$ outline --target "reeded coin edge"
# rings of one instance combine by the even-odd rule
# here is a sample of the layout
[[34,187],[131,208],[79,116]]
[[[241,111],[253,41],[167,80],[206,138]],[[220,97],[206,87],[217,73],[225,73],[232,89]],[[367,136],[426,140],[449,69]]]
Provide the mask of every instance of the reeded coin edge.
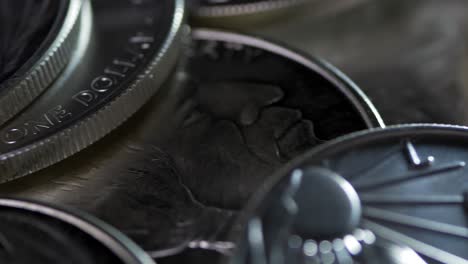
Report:
[[0,125],[6,122],[22,110],[29,104],[39,95],[52,84],[52,83],[59,75],[71,59],[80,30],[80,14],[85,0],[70,0],[65,20],[60,30],[55,39],[50,46],[30,70],[26,74],[23,79],[16,82],[10,87],[6,87],[5,92],[0,97]]
[[[91,145],[123,123],[154,95],[170,73],[177,61],[181,44],[179,40],[183,35],[182,25],[185,19],[185,0],[175,0],[172,22],[168,35],[154,58],[146,67],[133,83],[121,94],[95,112],[69,127],[62,130],[53,135],[16,150],[0,155],[0,183],[10,181],[27,175],[57,163]],[[89,2],[86,3],[90,9]]]
[[368,128],[381,127],[385,127],[384,121],[371,101],[362,90],[343,73],[330,64],[320,59],[305,55],[300,52],[279,45],[267,40],[257,37],[250,36],[245,34],[240,34],[217,30],[201,28],[193,29],[193,35],[195,39],[219,41],[224,41],[246,45],[262,49],[294,61],[319,74],[338,88],[338,89],[352,104],[364,120]]
[[131,240],[115,228],[100,220],[84,212],[60,208],[53,206],[40,203],[40,202],[9,198],[0,198],[0,207],[14,208],[44,215],[61,221],[75,227],[94,238],[105,246],[127,264],[154,264],[154,262],[150,256],[145,253],[142,249]]
[[197,8],[194,11],[195,16],[202,17],[213,17],[232,16],[236,16],[271,11],[294,6],[311,2],[315,2],[315,0],[277,0],[273,1],[269,0],[265,0],[257,3],[238,4],[219,6],[201,6]]

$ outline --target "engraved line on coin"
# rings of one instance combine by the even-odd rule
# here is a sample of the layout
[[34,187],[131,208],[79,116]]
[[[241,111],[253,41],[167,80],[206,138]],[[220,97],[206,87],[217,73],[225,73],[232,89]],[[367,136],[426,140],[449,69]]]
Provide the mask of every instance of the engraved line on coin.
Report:
[[373,219],[377,219],[382,221],[396,223],[402,225],[444,234],[461,237],[464,238],[468,238],[468,228],[453,225],[435,221],[412,216],[405,215],[398,213],[386,210],[369,207],[365,207],[363,210],[363,215]]
[[400,195],[378,194],[379,195],[369,194],[360,195],[361,202],[365,204],[371,204],[410,205],[418,205],[422,204],[427,205],[432,205],[455,204],[463,204],[467,202],[465,198],[461,195],[413,195],[409,196],[405,195],[404,196]]
[[384,154],[382,158],[381,158],[375,162],[374,162],[369,166],[361,169],[351,175],[346,177],[348,181],[354,180],[360,178],[365,178],[370,174],[381,167],[389,162],[394,158],[396,153],[398,149],[395,147],[389,151]]
[[438,261],[442,263],[464,264],[468,264],[468,261],[460,257],[448,252],[425,243],[413,238],[391,229],[383,226],[372,221],[367,220],[363,220],[363,225],[371,229],[376,233],[394,242],[399,243],[406,245],[415,251],[434,260]]
[[407,154],[410,164],[413,168],[420,169],[428,167],[432,165],[435,159],[433,156],[427,156],[425,160],[421,160],[421,159],[414,146],[411,142],[412,141],[407,140],[405,143],[405,150]]
[[227,256],[231,255],[234,249],[235,249],[235,245],[233,242],[227,241],[216,241],[198,240],[194,240],[190,242],[189,241],[188,248],[195,249],[202,249],[216,252]]
[[247,138],[241,126],[235,122],[231,120],[226,120],[225,118],[225,120],[230,122],[236,127],[241,138],[242,142],[249,153],[255,157],[262,163],[268,165],[271,163],[269,162],[262,157],[257,154],[249,145],[247,139]]
[[252,253],[251,257],[252,259],[252,263],[263,264],[267,264],[267,259],[265,250],[265,246],[262,229],[262,224],[260,219],[254,218],[248,222],[248,242],[250,245],[251,250],[252,248]]
[[462,161],[452,162],[447,164],[434,167],[430,170],[416,173],[412,173],[405,175],[388,179],[378,180],[372,182],[357,184],[353,184],[356,190],[362,191],[374,189],[384,187],[391,185],[402,183],[408,181],[414,180],[420,178],[428,177],[437,175],[441,173],[448,172],[455,170],[461,169],[461,168],[465,167],[466,163]]

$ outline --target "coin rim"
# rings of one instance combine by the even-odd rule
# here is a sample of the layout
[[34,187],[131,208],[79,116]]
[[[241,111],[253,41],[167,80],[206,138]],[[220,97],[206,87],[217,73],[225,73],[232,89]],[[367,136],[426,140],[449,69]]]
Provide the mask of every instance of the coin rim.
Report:
[[81,211],[66,209],[58,206],[30,200],[4,197],[6,198],[0,198],[0,210],[4,207],[25,210],[34,213],[38,213],[61,221],[75,227],[94,238],[116,255],[126,264],[155,264],[151,257],[145,253],[142,249],[126,236],[115,228],[93,216]]
[[8,121],[26,107],[46,89],[49,87],[67,65],[73,55],[80,29],[81,14],[85,0],[70,0],[68,6],[64,22],[55,39],[49,47],[31,68],[22,78],[20,81],[16,82],[10,87],[5,87],[5,90],[0,93],[0,126]]
[[248,15],[263,12],[274,11],[279,9],[291,7],[314,2],[318,0],[277,0],[273,1],[269,0],[264,0],[258,2],[242,4],[235,4],[219,6],[204,6],[194,7],[195,10],[193,10],[195,16],[200,17],[222,17],[231,16]]
[[[59,162],[91,145],[119,126],[131,116],[157,92],[177,61],[178,55],[182,44],[180,40],[183,36],[183,26],[185,19],[185,0],[175,0],[171,24],[167,36],[153,59],[147,65],[140,75],[123,91],[109,102],[84,118],[52,135],[20,148],[0,154],[0,183],[7,182],[30,174]],[[90,8],[90,0],[85,0],[85,8]],[[91,15],[85,10],[81,15]]]
[[[237,244],[242,240],[243,235],[238,236],[236,230],[244,230],[244,225],[252,215],[254,215],[258,207],[271,190],[287,175],[302,164],[314,157],[320,156],[321,153],[333,148],[339,144],[342,149],[344,144],[354,144],[355,140],[370,140],[365,137],[380,138],[390,135],[396,136],[411,133],[420,133],[436,135],[455,135],[468,137],[468,126],[455,125],[451,124],[423,123],[417,124],[405,124],[393,125],[381,128],[373,128],[366,130],[354,132],[326,142],[313,148],[300,156],[293,159],[276,171],[259,187],[257,191],[249,200],[243,211],[234,222],[234,227],[230,232],[230,237],[234,239]],[[234,258],[227,263],[236,263]],[[238,254],[234,251],[233,255]]]
[[251,199],[249,202],[249,211],[251,210],[253,204],[257,204],[268,191],[281,181],[283,177],[308,160],[319,155],[321,153],[338,145],[344,146],[342,145],[361,139],[368,137],[384,137],[389,134],[391,135],[398,134],[406,134],[410,132],[421,133],[429,133],[437,135],[449,133],[453,135],[464,135],[468,137],[468,126],[464,126],[448,124],[426,123],[419,124],[405,124],[393,125],[382,128],[373,128],[366,130],[354,132],[326,142],[311,149],[305,153],[293,159],[280,168],[279,170],[275,171],[269,179]]

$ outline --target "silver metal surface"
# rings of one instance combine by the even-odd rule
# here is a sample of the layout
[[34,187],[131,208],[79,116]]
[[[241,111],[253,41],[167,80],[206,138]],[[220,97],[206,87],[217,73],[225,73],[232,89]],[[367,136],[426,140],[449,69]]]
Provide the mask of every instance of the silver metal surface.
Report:
[[[69,66],[59,80],[32,105],[25,110],[21,115],[0,128],[0,183],[21,177],[60,161],[85,148],[98,140],[117,127],[140,108],[159,88],[160,84],[167,78],[177,60],[180,46],[181,30],[185,12],[184,0],[178,0],[170,4],[173,8],[159,27],[164,27],[165,37],[159,36],[157,49],[145,66],[141,65],[138,74],[132,73],[135,79],[129,80],[112,81],[112,75],[127,76],[119,72],[106,67],[105,63],[112,63],[121,70],[125,72],[134,67],[131,62],[122,62],[121,58],[114,58],[111,62],[92,60],[101,54],[93,54],[93,47],[94,43],[89,47],[90,38],[94,39],[99,36],[93,27],[90,3],[86,2],[82,15],[81,24],[82,30],[79,42],[79,48]],[[77,84],[85,85],[88,80],[80,80],[80,73],[92,78],[90,87],[77,86]],[[145,41],[145,36],[138,36],[139,32],[130,32],[127,34],[138,34],[127,41]],[[89,74],[89,69],[93,68],[99,70],[96,77]],[[141,42],[141,49],[146,49],[145,44]],[[118,85],[117,93],[110,89],[117,89],[113,87]],[[100,53],[109,57],[102,49]],[[138,54],[133,54],[136,58],[140,58]],[[106,19],[106,17],[100,17],[95,19]],[[114,86],[106,85],[116,82]],[[115,47],[121,50],[125,47]],[[131,55],[131,51],[124,51]],[[118,23],[114,20],[110,23]],[[118,56],[123,54],[113,54]],[[103,76],[102,71],[106,72]]]
[[0,92],[0,125],[1,125],[17,114],[35,99],[55,81],[59,75],[69,62],[77,47],[78,36],[83,29],[81,29],[81,22],[83,6],[87,0],[70,0],[66,12],[65,19],[60,27],[61,28],[53,41],[40,57],[24,75],[11,80],[6,81],[4,90]]
[[[369,229],[377,235],[395,243],[405,245],[417,252],[428,263],[467,263],[468,229],[466,222],[467,201],[466,194],[467,186],[466,168],[468,136],[468,127],[428,124],[416,124],[414,125],[402,125],[353,133],[329,142],[315,148],[276,172],[271,181],[259,191],[249,206],[247,215],[254,215],[256,209],[269,191],[273,190],[289,179],[295,170],[312,166],[323,167],[339,174],[350,183],[357,192],[361,201],[363,212],[361,227]],[[315,215],[311,214],[310,219],[313,224]],[[314,186],[309,186],[311,192]],[[325,197],[324,193],[318,197]]]
[[223,2],[225,3],[208,5],[201,4],[192,10],[195,16],[206,17],[219,17],[234,16],[250,14],[254,14],[258,15],[259,13],[297,6],[312,2],[318,2],[315,0],[265,0],[255,1],[256,0],[248,2],[238,3],[235,1],[230,1],[230,4],[228,0]]

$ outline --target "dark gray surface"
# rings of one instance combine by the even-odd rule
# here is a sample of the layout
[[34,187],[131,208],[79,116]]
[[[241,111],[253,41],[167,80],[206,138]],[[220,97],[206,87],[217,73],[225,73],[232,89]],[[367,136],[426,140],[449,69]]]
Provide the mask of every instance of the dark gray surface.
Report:
[[80,212],[65,210],[40,203],[30,201],[7,198],[0,198],[0,255],[0,262],[7,264],[27,264],[31,263],[46,264],[68,263],[73,264],[99,264],[103,263],[122,264],[154,264],[151,258],[121,233],[96,219]]
[[[344,237],[348,232],[335,233],[336,228],[331,228],[327,234],[308,232],[301,223],[308,219],[308,227],[325,224],[346,226],[338,218],[344,211],[335,211],[335,217],[329,217],[328,224],[321,210],[306,210],[312,205],[327,206],[338,202],[344,207],[349,201],[331,193],[322,193],[323,189],[315,189],[319,184],[310,184],[320,180],[318,173],[324,171],[348,182],[348,198],[353,197],[352,193],[357,192],[358,197],[354,197],[362,207],[362,215],[359,226],[372,231],[377,237],[410,247],[423,257],[429,263],[468,263],[468,223],[466,207],[466,192],[468,188],[468,177],[466,173],[466,161],[468,157],[468,128],[457,127],[421,125],[395,127],[371,132],[362,132],[327,143],[294,160],[277,172],[249,206],[247,219],[260,219],[263,225],[265,250],[272,249],[276,240],[286,242],[291,236],[299,235],[303,244],[308,238],[319,242]],[[269,239],[269,235],[280,234],[277,239]],[[280,208],[292,208],[291,204],[297,207],[293,210],[280,210]],[[256,252],[254,247],[250,246],[247,252]],[[277,217],[269,217],[273,211],[277,213]],[[375,263],[376,259],[372,257],[368,263]],[[310,196],[301,195],[301,192],[309,192]],[[266,254],[271,262],[273,255]],[[355,213],[360,207],[354,207]],[[415,262],[405,260],[407,264]],[[291,192],[294,183],[295,191]]]

